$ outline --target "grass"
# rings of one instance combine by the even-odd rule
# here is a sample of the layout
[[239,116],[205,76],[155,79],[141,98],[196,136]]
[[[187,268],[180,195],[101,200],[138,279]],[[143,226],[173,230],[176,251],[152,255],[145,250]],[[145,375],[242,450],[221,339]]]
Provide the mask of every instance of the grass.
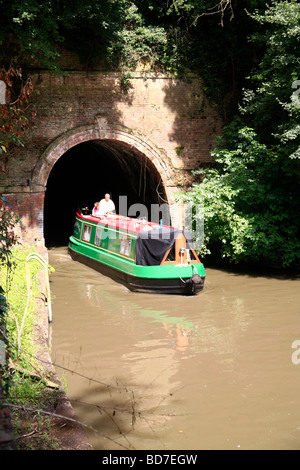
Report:
[[6,265],[1,266],[0,275],[0,284],[4,290],[7,307],[5,318],[5,332],[7,348],[9,359],[5,367],[1,367],[2,377],[2,386],[10,411],[15,439],[19,450],[53,450],[57,448],[58,444],[53,432],[57,422],[50,417],[55,410],[58,398],[58,391],[47,387],[43,379],[43,367],[36,357],[37,351],[37,344],[35,340],[35,328],[39,311],[38,300],[43,297],[41,290],[40,278],[42,267],[36,260],[25,262],[29,254],[36,250],[31,247],[18,247],[12,249],[11,264],[9,270]]
[[31,367],[26,358],[27,355],[35,355],[36,349],[32,337],[35,324],[35,316],[37,308],[37,298],[42,295],[40,289],[40,283],[38,277],[41,271],[41,266],[34,260],[26,264],[26,258],[32,250],[19,247],[13,249],[12,253],[10,267],[2,266],[0,273],[0,284],[3,288],[7,303],[6,332],[10,342],[10,356],[13,361],[18,360],[23,366]]
[[55,409],[56,401],[56,391],[48,390],[43,383],[35,383],[32,378],[15,372],[13,378],[10,397],[7,399],[10,405],[12,424],[18,450],[53,450],[58,449],[59,445],[53,433],[56,425],[55,420],[53,423],[50,416],[43,413],[43,411],[48,413],[50,409]]

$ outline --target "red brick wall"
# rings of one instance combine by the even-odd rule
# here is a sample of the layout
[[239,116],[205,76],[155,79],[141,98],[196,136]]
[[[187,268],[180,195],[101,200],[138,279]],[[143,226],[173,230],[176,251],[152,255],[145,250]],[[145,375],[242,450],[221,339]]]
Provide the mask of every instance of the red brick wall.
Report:
[[19,193],[3,194],[5,208],[6,207],[10,209],[20,217],[20,223],[16,230],[17,236],[23,240],[43,244],[43,218],[44,192],[32,193],[26,192],[28,193]]
[[[111,129],[126,128],[128,135],[139,136],[140,142],[145,141],[145,147],[159,149],[160,166],[156,166],[158,171],[165,167],[167,176],[163,176],[164,183],[169,194],[176,189],[176,185],[184,176],[184,172],[197,168],[201,165],[211,161],[210,151],[213,147],[215,136],[220,134],[222,123],[215,108],[207,100],[196,77],[186,82],[156,75],[145,77],[137,72],[132,74],[127,91],[121,88],[121,76],[115,73],[72,71],[67,76],[56,76],[46,72],[34,72],[30,74],[34,87],[34,92],[29,106],[37,108],[37,116],[25,138],[25,147],[12,150],[9,156],[8,173],[1,175],[0,192],[6,194],[8,203],[21,215],[24,225],[30,234],[35,233],[37,238],[41,236],[43,203],[45,182],[36,181],[37,169],[43,166],[44,173],[48,174],[55,161],[43,161],[51,150],[51,146],[59,139],[62,152],[64,148],[64,140],[78,128],[86,126],[92,129],[97,128],[98,119],[100,115]],[[158,164],[154,157],[153,163]]]

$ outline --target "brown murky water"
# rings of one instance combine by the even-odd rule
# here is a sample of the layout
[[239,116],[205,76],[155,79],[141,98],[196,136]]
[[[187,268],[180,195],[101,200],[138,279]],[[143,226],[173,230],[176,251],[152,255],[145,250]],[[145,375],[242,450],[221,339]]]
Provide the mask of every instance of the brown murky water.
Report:
[[279,279],[268,277],[237,274],[208,268],[205,290],[194,298],[132,293],[122,286],[71,259],[66,248],[56,248],[49,252],[50,262],[56,271],[51,276],[53,323],[50,329],[52,359],[57,365],[57,373],[67,385],[67,392],[80,420],[95,430],[87,432],[94,448],[107,450],[127,448],[141,450],[267,449],[300,449],[300,365],[293,343],[300,338],[300,279]]

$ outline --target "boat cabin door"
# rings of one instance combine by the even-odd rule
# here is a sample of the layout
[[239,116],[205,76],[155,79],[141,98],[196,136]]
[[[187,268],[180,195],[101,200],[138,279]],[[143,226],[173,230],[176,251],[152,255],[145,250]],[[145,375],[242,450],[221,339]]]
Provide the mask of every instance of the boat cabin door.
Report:
[[194,263],[201,263],[194,249],[190,247],[183,233],[179,233],[174,243],[170,249],[166,253],[160,265],[169,264],[186,264],[191,262]]

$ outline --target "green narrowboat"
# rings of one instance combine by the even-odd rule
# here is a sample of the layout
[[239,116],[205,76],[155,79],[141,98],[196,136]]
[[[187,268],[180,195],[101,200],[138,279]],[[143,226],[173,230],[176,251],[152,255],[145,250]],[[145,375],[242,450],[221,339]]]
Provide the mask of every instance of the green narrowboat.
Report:
[[205,270],[194,249],[191,233],[188,231],[116,214],[112,214],[101,218],[91,215],[86,215],[77,211],[73,234],[69,239],[69,252],[73,259],[81,262],[95,269],[127,287],[130,291],[171,294],[195,295],[204,288]]

